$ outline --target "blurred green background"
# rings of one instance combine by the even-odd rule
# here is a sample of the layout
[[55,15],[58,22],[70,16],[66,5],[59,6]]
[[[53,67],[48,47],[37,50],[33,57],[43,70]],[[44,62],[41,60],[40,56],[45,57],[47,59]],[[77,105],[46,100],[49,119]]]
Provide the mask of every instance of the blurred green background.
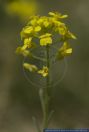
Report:
[[[39,14],[43,15],[47,15],[48,11],[58,11],[64,14],[68,14],[70,19],[66,20],[72,32],[77,35],[77,40],[72,42],[73,49],[74,51],[72,56],[67,59],[68,63],[68,67],[67,72],[63,80],[52,89],[52,97],[51,108],[55,111],[52,119],[50,124],[50,128],[84,128],[89,127],[89,43],[89,0],[34,0],[37,6],[36,10]],[[36,132],[34,124],[32,120],[32,116],[35,116],[41,127],[42,115],[40,102],[38,92],[38,88],[35,87],[27,81],[23,73],[22,64],[23,58],[15,54],[16,47],[21,43],[20,38],[20,32],[23,26],[26,24],[27,20],[19,16],[18,13],[13,13],[12,9],[10,14],[7,10],[7,5],[13,1],[11,0],[0,0],[0,132],[31,132],[29,131]],[[32,0],[27,2],[33,2]]]

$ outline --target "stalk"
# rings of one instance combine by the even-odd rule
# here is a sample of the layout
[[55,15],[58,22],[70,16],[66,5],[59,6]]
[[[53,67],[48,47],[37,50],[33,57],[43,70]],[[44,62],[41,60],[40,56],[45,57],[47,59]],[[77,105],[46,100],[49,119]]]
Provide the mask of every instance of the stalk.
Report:
[[[49,90],[50,86],[49,88],[50,80],[50,75],[48,72],[48,76],[46,78],[46,87],[45,88],[41,88],[39,91],[40,99],[42,108],[43,116],[43,129],[44,129],[48,128],[50,113],[49,107],[50,99],[50,88]],[[50,48],[48,45],[46,48],[46,58],[47,62],[46,60],[47,63],[46,64],[50,72],[50,59],[49,52]]]
[[[49,98],[50,100],[49,89],[50,80],[50,76],[48,73],[48,76],[46,78],[46,86],[44,90],[44,109],[43,122],[43,128],[47,128],[48,127],[48,123],[49,111]],[[50,62],[49,49],[51,47],[47,46],[46,48],[47,58],[47,66],[50,72]]]

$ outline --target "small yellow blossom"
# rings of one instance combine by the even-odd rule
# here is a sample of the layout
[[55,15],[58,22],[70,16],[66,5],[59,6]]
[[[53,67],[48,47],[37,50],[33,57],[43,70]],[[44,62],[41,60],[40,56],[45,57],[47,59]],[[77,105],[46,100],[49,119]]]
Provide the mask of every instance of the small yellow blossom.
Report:
[[41,26],[44,21],[43,17],[41,17],[37,20],[37,24]]
[[33,29],[33,27],[32,26],[28,26],[24,28],[23,31],[25,34],[29,34],[32,33]]
[[46,28],[47,27],[50,25],[50,22],[46,20],[46,21],[43,22],[43,24]]
[[30,42],[31,44],[32,38],[33,37],[29,37],[29,38],[24,39],[24,43],[25,45],[29,45]]
[[35,32],[39,32],[41,29],[41,27],[40,26],[36,26],[34,30]]
[[52,36],[52,34],[48,33],[45,34],[40,36],[39,38],[44,38]]
[[61,13],[55,12],[49,12],[49,15],[53,17],[61,19],[66,18],[69,16],[67,15],[62,15]]
[[69,31],[66,33],[66,37],[70,39],[77,39],[75,35]]
[[39,16],[33,16],[29,18],[31,19],[29,23],[28,21],[28,25],[32,24],[30,25],[34,26],[37,25],[37,21],[39,20]]
[[66,34],[67,30],[66,26],[63,24],[58,27],[59,34],[64,36]]
[[36,72],[38,70],[37,66],[27,63],[25,63],[24,62],[23,67],[31,72]]
[[38,71],[38,73],[42,75],[44,77],[46,77],[48,74],[48,67],[47,66],[43,66],[43,69]]
[[55,26],[59,28],[61,26],[63,26],[66,25],[62,22],[58,21],[54,18],[52,18],[52,22],[53,22]]
[[52,42],[51,34],[47,33],[43,35],[42,35],[38,38],[40,38],[40,45],[43,46],[49,45],[53,43]]
[[31,40],[32,42],[32,37],[28,38],[25,38],[24,41],[23,49],[30,48],[32,47]]
[[40,17],[37,22],[37,24],[40,24],[38,25],[43,26],[47,28],[50,24],[49,19],[48,17],[42,16],[44,17]]
[[30,51],[26,50],[23,50],[22,47],[18,47],[16,50],[16,53],[19,54],[23,55],[24,57],[28,56],[32,56],[31,55]]
[[61,59],[65,57],[66,56],[68,56],[72,54],[72,49],[68,43],[69,42],[64,42],[63,46],[59,49],[57,56],[58,59]]
[[28,37],[33,35],[34,36],[36,35],[34,34],[38,32],[42,29],[41,28],[40,26],[34,26],[36,27],[31,26],[27,26],[24,28],[23,29],[21,32],[21,39],[24,38],[28,38]]

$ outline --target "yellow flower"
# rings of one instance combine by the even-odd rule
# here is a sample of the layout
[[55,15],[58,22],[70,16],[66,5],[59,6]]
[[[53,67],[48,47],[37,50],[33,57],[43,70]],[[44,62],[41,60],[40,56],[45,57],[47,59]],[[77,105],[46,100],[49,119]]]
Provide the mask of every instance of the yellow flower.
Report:
[[66,25],[62,22],[58,20],[54,19],[56,18],[51,18],[50,21],[53,25],[53,27],[54,31],[60,34],[61,35],[65,35],[67,31],[67,29]]
[[40,17],[37,21],[37,25],[38,24],[41,26],[43,26],[47,28],[50,24],[49,19],[48,17],[42,16],[44,17]]
[[37,66],[27,63],[25,63],[24,62],[23,67],[31,72],[36,72],[38,70]]
[[65,24],[59,21],[58,21],[54,18],[52,18],[52,21],[56,27],[64,26]]
[[31,44],[32,38],[33,37],[29,37],[29,38],[24,39],[24,45],[29,45],[30,42]]
[[46,77],[48,74],[48,67],[44,66],[43,65],[43,69],[38,71],[38,73],[42,75],[44,77]]
[[24,41],[24,45],[22,47],[23,51],[24,50],[27,48],[31,48],[32,47],[31,40],[32,42],[32,37],[28,38],[25,38]]
[[64,36],[65,35],[67,31],[67,27],[63,24],[61,24],[58,28],[59,34]]
[[37,24],[38,19],[39,21],[39,16],[32,16],[31,15],[30,20],[27,25],[29,25],[36,26]]
[[70,39],[77,39],[75,35],[69,31],[66,33],[66,37]]
[[41,19],[40,17],[37,21],[37,24],[41,26],[44,20],[42,16]]
[[66,56],[68,56],[72,54],[72,49],[68,43],[69,42],[64,42],[63,46],[59,49],[57,56],[58,59],[61,59],[65,57]]
[[28,38],[30,34],[31,36],[33,32],[33,27],[31,26],[27,26],[23,28],[20,34],[21,35],[21,39],[26,38]]
[[48,37],[40,39],[40,45],[43,46],[49,45],[52,44],[52,38],[51,37]]
[[67,15],[62,15],[61,13],[55,12],[49,12],[49,15],[53,17],[61,19],[66,18],[69,16]]
[[35,32],[39,32],[41,29],[41,27],[40,26],[36,26],[34,29]]
[[43,25],[46,27],[48,27],[50,25],[49,21],[45,20],[47,21],[44,21]]
[[25,34],[29,34],[32,33],[33,29],[33,27],[32,26],[28,26],[24,28],[23,31]]
[[30,34],[32,36],[33,35],[34,37],[35,33],[36,33],[40,31],[41,29],[41,27],[39,26],[34,26],[36,27],[32,26],[27,26],[24,28],[23,29],[21,32],[21,38],[28,38]]
[[17,55],[18,54],[22,54],[25,58],[27,56],[31,56],[31,55],[30,51],[26,50],[23,50],[22,47],[18,47],[16,50]]
[[43,46],[49,45],[52,44],[52,40],[51,36],[52,34],[47,33],[43,35],[42,35],[38,38],[40,38],[40,45]]

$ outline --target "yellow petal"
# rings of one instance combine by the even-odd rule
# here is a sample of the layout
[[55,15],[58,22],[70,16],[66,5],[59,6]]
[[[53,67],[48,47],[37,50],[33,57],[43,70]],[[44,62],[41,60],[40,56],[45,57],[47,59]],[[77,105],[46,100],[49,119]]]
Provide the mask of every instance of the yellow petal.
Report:
[[37,66],[27,63],[25,63],[24,62],[23,67],[31,72],[37,71],[38,67],[37,69]]
[[72,38],[73,39],[77,39],[75,35],[69,31],[67,33],[67,37],[71,39]]
[[18,47],[16,50],[17,55],[18,54],[21,54],[25,57],[29,55],[30,57],[31,55],[30,51],[26,50],[22,47]]
[[48,74],[48,67],[44,66],[43,65],[43,69],[38,71],[38,73],[42,75],[44,77],[46,77]]
[[72,48],[70,48],[66,50],[66,52],[67,54],[71,54],[72,52]]
[[22,50],[25,50],[28,46],[27,45],[23,45],[22,48]]
[[24,44],[27,45],[30,43],[31,43],[32,37],[24,39]]
[[77,39],[77,37],[73,34],[71,32],[71,36],[73,39]]
[[51,24],[47,21],[44,21],[43,25],[46,27],[47,27]]
[[43,73],[43,77],[46,77],[48,74],[49,73]]
[[43,70],[39,70],[38,72],[39,74],[43,74],[44,71]]
[[37,21],[37,24],[41,25],[42,24],[44,20],[41,18]]
[[61,19],[66,18],[69,16],[67,15],[63,15],[59,18],[63,18]]
[[47,13],[52,16],[54,16],[56,14],[52,12]]
[[32,32],[33,31],[33,27],[31,26],[27,26],[29,27],[24,28],[24,33],[28,34]]
[[50,37],[46,37],[48,38],[44,38],[40,39],[40,45],[43,46],[49,45],[52,44],[52,38]]
[[34,30],[36,31],[34,32],[38,32],[42,29],[41,28],[40,26],[36,26]]
[[44,38],[52,36],[52,34],[48,33],[45,34],[40,36],[39,38]]

